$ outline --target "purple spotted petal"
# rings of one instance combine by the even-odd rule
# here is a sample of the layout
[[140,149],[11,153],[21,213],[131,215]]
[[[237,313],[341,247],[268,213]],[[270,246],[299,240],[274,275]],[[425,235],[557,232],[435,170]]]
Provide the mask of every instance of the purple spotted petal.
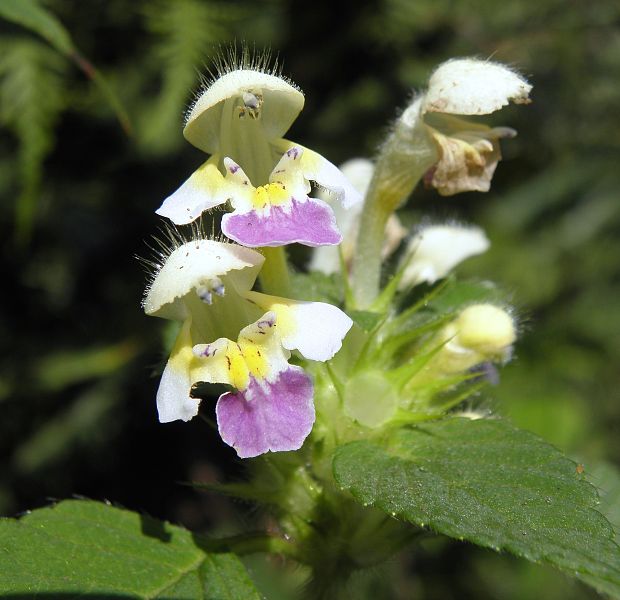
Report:
[[239,458],[249,458],[271,451],[287,451],[299,449],[310,432],[315,419],[315,412],[313,402],[313,386],[311,378],[300,367],[292,366],[278,374],[278,379],[271,383],[264,381],[258,382],[252,378],[248,387],[244,392],[231,392],[223,394],[217,402],[216,411],[219,432],[224,442],[236,449]]
[[278,246],[293,243],[299,243],[310,246],[335,245],[341,243],[342,237],[337,227],[333,211],[327,204],[320,200],[309,198],[302,202],[293,198],[286,206],[271,206],[268,214],[262,215],[254,211],[243,213],[232,213],[224,215],[222,222],[222,230],[227,237],[245,246],[253,247],[270,246]]

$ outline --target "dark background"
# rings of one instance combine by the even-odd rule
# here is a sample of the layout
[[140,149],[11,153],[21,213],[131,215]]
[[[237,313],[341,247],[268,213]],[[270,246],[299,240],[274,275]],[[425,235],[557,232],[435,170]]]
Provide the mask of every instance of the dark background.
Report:
[[[521,331],[514,361],[502,371],[501,384],[487,393],[486,405],[547,438],[585,465],[593,480],[608,491],[620,481],[607,464],[620,462],[620,395],[618,391],[620,336],[619,274],[620,178],[618,151],[620,144],[620,5],[613,1],[384,0],[330,3],[175,0],[150,2],[54,0],[44,4],[69,30],[77,49],[99,69],[127,113],[132,133],[124,131],[103,93],[74,62],[29,30],[0,20],[0,157],[2,310],[0,320],[0,514],[8,516],[77,494],[111,501],[200,530],[222,530],[253,522],[253,508],[196,491],[182,482],[223,480],[242,475],[243,468],[204,420],[159,425],[153,401],[165,355],[166,323],[143,315],[139,305],[146,278],[137,256],[150,257],[147,245],[162,223],[152,212],[205,158],[181,138],[182,116],[199,78],[219,51],[233,43],[271,49],[283,65],[283,73],[304,89],[307,105],[287,137],[319,151],[336,163],[355,156],[371,157],[397,113],[440,61],[457,56],[490,57],[517,67],[534,85],[532,106],[509,107],[486,121],[516,128],[520,137],[507,142],[490,192],[445,198],[417,189],[402,216],[405,221],[456,219],[483,225],[492,243],[491,251],[458,269],[465,276],[497,281],[514,307]],[[379,578],[395,598],[588,598],[591,592],[551,571],[437,539],[391,563]]]

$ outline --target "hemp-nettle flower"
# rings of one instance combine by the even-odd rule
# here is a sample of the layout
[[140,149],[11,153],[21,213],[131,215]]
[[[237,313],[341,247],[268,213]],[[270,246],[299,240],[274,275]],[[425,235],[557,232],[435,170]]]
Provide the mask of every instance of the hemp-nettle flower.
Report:
[[340,348],[344,337],[352,325],[351,319],[338,308],[325,303],[296,301],[251,291],[264,259],[259,253],[247,248],[206,239],[199,239],[182,244],[174,249],[157,272],[145,296],[144,307],[147,314],[183,322],[182,326],[164,371],[157,394],[159,421],[189,420],[197,414],[200,400],[191,396],[192,386],[199,382],[228,384],[235,390],[221,395],[216,408],[219,430],[223,440],[235,448],[240,457],[250,457],[266,452],[298,449],[311,430],[314,419],[312,379],[301,368],[287,363],[291,350],[297,350],[306,359],[324,361],[330,359]]
[[[282,138],[303,107],[303,95],[294,85],[275,74],[258,71],[251,64],[250,68],[233,69],[223,74],[202,92],[188,114],[184,135],[192,144],[212,155],[178,190],[168,197],[156,212],[178,224],[191,223],[205,211],[230,201],[234,208],[247,202],[247,194],[238,199],[239,187],[234,180],[224,176],[227,171],[225,163],[231,161],[242,168],[247,178],[259,191],[257,199],[269,197],[271,206],[278,206],[279,195],[271,185],[279,181],[277,173],[281,161],[289,161],[292,152],[299,159],[289,174],[303,187],[308,188],[308,182],[312,181],[331,192],[347,208],[361,201],[361,197],[337,167],[315,152]],[[252,224],[253,233],[262,240],[260,245],[275,245],[288,243],[278,241],[279,231],[272,220],[262,218]],[[308,245],[339,243],[341,237],[327,234],[334,227],[331,215],[323,232],[318,225]],[[307,199],[307,190],[293,203],[290,196],[287,200],[291,212]],[[321,206],[320,217],[326,219],[325,207]],[[312,201],[304,210],[318,207]],[[316,241],[317,236],[328,241]],[[279,215],[281,211],[272,211]]]
[[500,138],[515,136],[517,132],[507,127],[492,128],[460,118],[457,115],[485,115],[496,111],[511,102],[528,103],[531,86],[519,75],[504,65],[487,61],[467,58],[450,60],[440,65],[430,77],[427,91],[415,97],[396,122],[392,134],[385,145],[379,158],[380,174],[377,184],[383,203],[395,209],[403,202],[422,176],[427,185],[434,187],[443,195],[451,195],[465,191],[488,191],[493,173],[501,157],[499,143]]
[[450,271],[460,263],[468,258],[485,252],[489,247],[489,242],[483,230],[475,226],[466,226],[455,224],[425,226],[409,240],[405,254],[406,267],[403,265],[404,271],[399,284],[399,290],[425,282],[430,284],[448,275]]
[[299,165],[304,151],[294,146],[285,153],[270,175],[268,184],[255,188],[239,165],[227,157],[224,161],[227,172],[228,191],[234,211],[223,216],[222,221],[222,231],[226,236],[239,243],[249,247],[276,246],[297,242],[308,246],[335,245],[340,243],[342,237],[336,225],[336,220],[332,209],[324,201],[308,197],[310,186],[300,170]]
[[485,115],[497,111],[512,101],[516,103],[528,103],[531,86],[522,77],[505,66],[497,63],[473,59],[454,59],[441,64],[430,77],[427,92],[417,100],[418,118],[423,121],[431,138],[436,145],[437,163],[426,173],[425,182],[435,188],[443,195],[451,195],[465,191],[488,191],[494,171],[501,157],[499,139],[516,135],[515,130],[505,127],[493,128],[458,118],[453,115]]

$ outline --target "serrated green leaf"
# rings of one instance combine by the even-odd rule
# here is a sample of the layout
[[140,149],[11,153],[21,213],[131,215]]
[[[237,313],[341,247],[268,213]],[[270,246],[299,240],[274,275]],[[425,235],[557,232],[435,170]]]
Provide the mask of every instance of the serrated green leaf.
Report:
[[600,504],[597,509],[608,518],[615,530],[615,536],[616,542],[620,544],[620,470],[611,463],[601,462],[590,467],[585,467],[590,480],[595,484],[600,491]]
[[415,524],[461,540],[467,540],[499,551],[506,550],[531,561],[551,564],[609,594],[620,595],[620,549],[614,541],[614,532],[608,521],[595,509],[598,499],[596,491],[576,469],[576,465],[557,450],[533,434],[517,429],[501,420],[475,420],[451,418],[397,431],[384,446],[362,441],[350,443],[338,449],[333,464],[336,481],[362,503],[372,505]]
[[205,552],[201,547],[203,540],[182,528],[125,510],[92,501],[70,500],[49,508],[39,509],[18,520],[0,519],[0,588],[3,594],[59,594],[109,597],[126,595],[132,598],[146,598],[229,600],[259,600],[260,596],[239,559],[234,554]]
[[0,17],[31,30],[45,39],[60,52],[66,55],[75,51],[70,35],[58,19],[35,0],[0,0]]

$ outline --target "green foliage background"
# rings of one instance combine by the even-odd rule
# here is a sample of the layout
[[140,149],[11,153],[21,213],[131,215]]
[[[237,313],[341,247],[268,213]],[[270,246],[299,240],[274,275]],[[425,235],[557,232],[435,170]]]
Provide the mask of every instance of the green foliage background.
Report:
[[[393,118],[415,88],[421,88],[435,64],[454,56],[475,55],[513,64],[535,84],[532,106],[506,109],[491,120],[518,129],[519,138],[508,141],[490,193],[443,198],[419,188],[406,208],[406,221],[458,219],[483,225],[493,249],[460,268],[462,274],[498,282],[515,308],[521,330],[515,360],[502,370],[501,382],[480,402],[549,440],[581,462],[604,493],[614,525],[620,525],[616,475],[609,463],[620,463],[620,302],[620,218],[618,154],[620,147],[620,6],[611,0],[583,2],[517,0],[499,5],[493,0],[380,0],[306,5],[287,0],[221,2],[194,0],[88,3],[73,0],[0,0],[0,85],[0,211],[3,307],[0,323],[0,403],[4,416],[0,428],[0,514],[8,515],[76,494],[113,501],[201,530],[233,531],[255,519],[249,508],[191,490],[179,482],[194,480],[209,482],[233,477],[243,470],[206,423],[158,425],[153,401],[164,354],[164,324],[144,316],[138,306],[145,278],[135,255],[148,256],[147,241],[160,224],[153,211],[203,159],[181,136],[182,114],[200,77],[223,46],[242,40],[259,49],[268,48],[282,59],[284,70],[306,93],[306,107],[288,136],[323,153],[336,163],[358,155],[371,156]],[[437,538],[386,566],[378,578],[358,581],[360,596],[392,593],[394,598],[588,598],[594,593],[554,572]],[[35,21],[16,13],[32,7]]]

